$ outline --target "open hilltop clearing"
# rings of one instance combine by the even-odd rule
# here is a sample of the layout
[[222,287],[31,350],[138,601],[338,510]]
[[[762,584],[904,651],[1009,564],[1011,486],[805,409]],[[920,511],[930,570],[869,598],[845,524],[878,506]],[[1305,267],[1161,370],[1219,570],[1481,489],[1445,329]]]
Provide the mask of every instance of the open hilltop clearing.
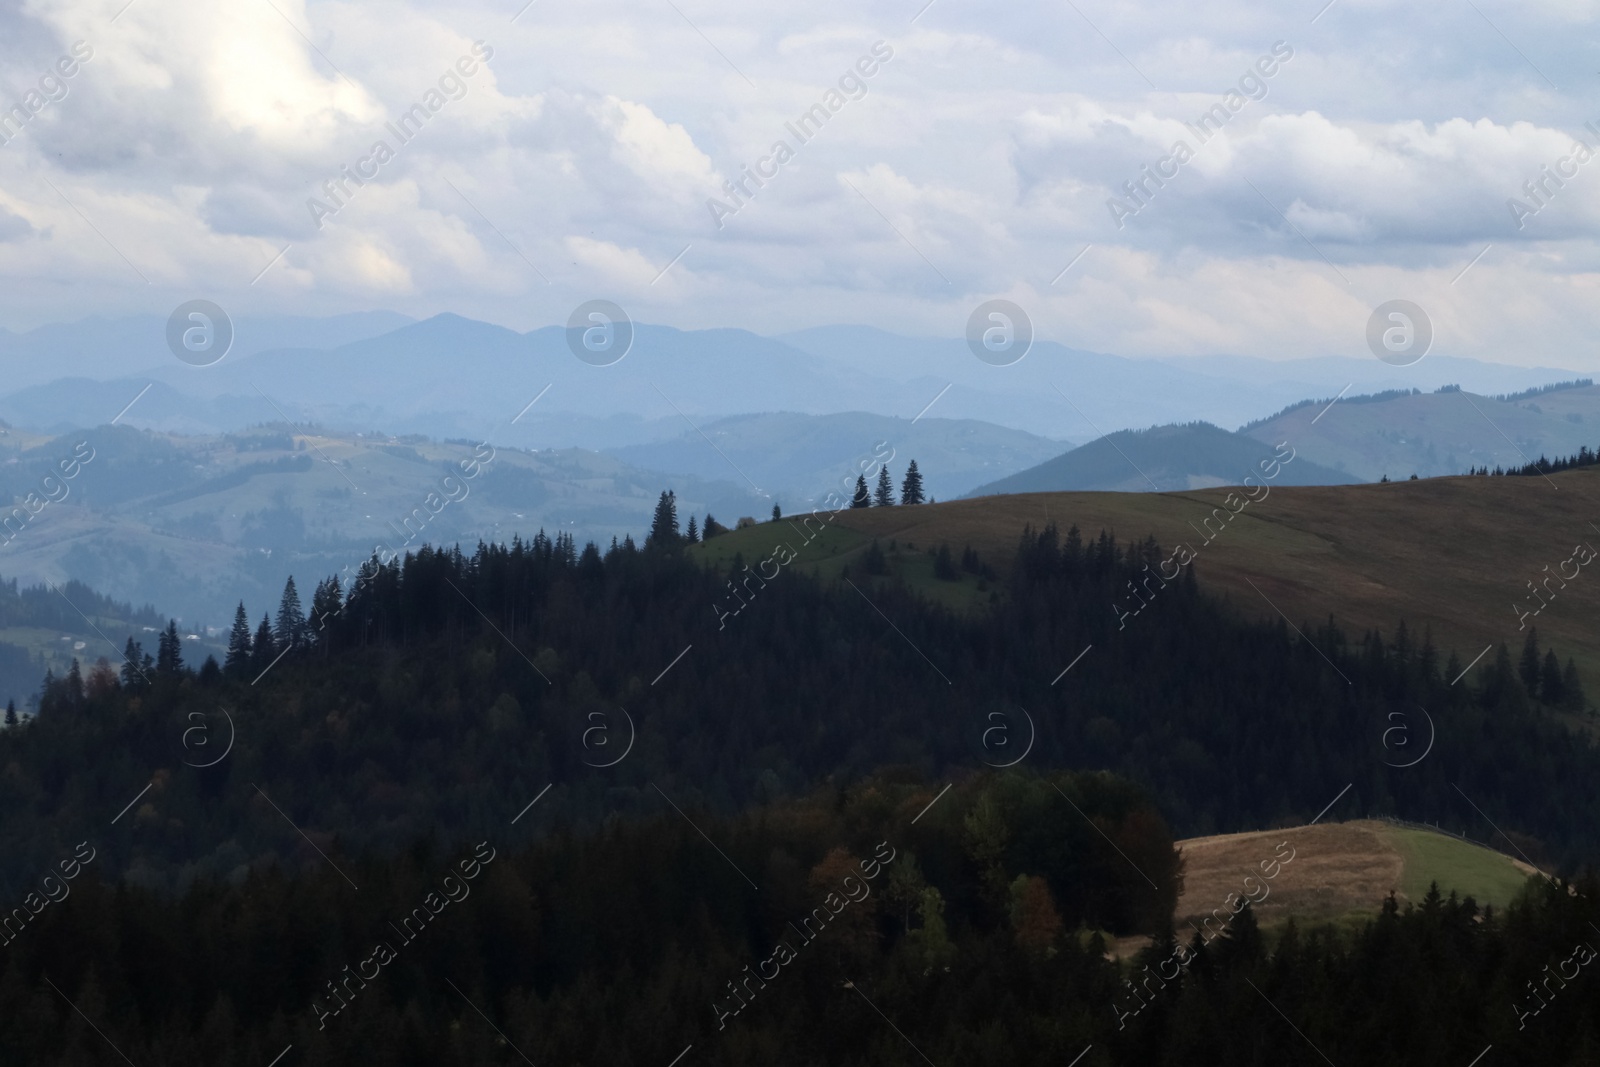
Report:
[[[1299,922],[1337,921],[1355,914],[1369,919],[1392,890],[1401,904],[1419,904],[1435,880],[1442,895],[1472,896],[1479,905],[1506,906],[1535,871],[1524,862],[1449,835],[1370,820],[1186,839],[1177,843],[1185,859],[1185,884],[1174,914],[1180,936],[1216,909],[1220,918],[1229,915],[1228,894],[1251,895],[1262,902],[1254,908],[1262,926],[1278,925],[1292,916]],[[1290,862],[1262,868],[1290,855]],[[1263,871],[1277,872],[1267,879]]]
[[[1525,636],[1519,611],[1560,658],[1573,657],[1590,688],[1600,686],[1600,572],[1573,560],[1576,545],[1600,546],[1600,468],[1585,468],[1543,477],[1456,477],[1346,486],[1276,486],[1254,503],[1227,487],[1167,493],[1035,493],[986,497],[912,507],[849,509],[837,513],[827,531],[806,546],[797,516],[724,535],[702,550],[709,558],[726,561],[737,551],[752,567],[781,540],[798,550],[794,566],[835,574],[847,564],[854,580],[873,539],[886,551],[894,540],[908,582],[934,592],[943,602],[976,604],[990,597],[974,574],[953,583],[934,580],[928,550],[947,543],[957,558],[968,544],[1003,575],[1025,525],[1077,526],[1088,541],[1105,528],[1125,544],[1153,535],[1167,557],[1180,542],[1192,547],[1200,586],[1230,599],[1243,612],[1274,619],[1284,616],[1296,627],[1333,617],[1353,640],[1369,627],[1390,635],[1402,618],[1418,638],[1427,627],[1442,655],[1453,648],[1464,668],[1489,645],[1508,642],[1515,657]],[[1529,587],[1536,579],[1547,602],[1541,611]],[[1145,610],[1160,611],[1159,597]]]

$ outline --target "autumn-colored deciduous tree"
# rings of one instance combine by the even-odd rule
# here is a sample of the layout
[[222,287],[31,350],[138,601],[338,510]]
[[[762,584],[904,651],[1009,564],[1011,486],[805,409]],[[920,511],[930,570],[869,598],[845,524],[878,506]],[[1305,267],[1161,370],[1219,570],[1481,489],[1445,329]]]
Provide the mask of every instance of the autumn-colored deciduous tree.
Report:
[[826,952],[837,959],[856,958],[870,950],[878,938],[876,918],[878,908],[877,881],[865,879],[859,859],[842,847],[834,847],[810,872],[807,883],[812,895],[811,925],[806,927],[807,931],[823,927],[816,939],[827,946]]
[[1027,951],[1040,954],[1052,954],[1063,924],[1046,880],[1038,876],[1020,875],[1010,885],[1010,919],[1017,943]]
[[105,656],[98,658],[91,669],[86,682],[87,695],[91,700],[98,701],[110,698],[119,688],[117,670],[113,669]]

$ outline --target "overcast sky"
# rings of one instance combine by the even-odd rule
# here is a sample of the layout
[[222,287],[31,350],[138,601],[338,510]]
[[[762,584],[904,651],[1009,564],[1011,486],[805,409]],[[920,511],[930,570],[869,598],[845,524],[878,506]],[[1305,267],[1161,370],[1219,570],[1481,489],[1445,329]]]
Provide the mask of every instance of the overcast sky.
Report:
[[[865,323],[908,334],[959,336],[978,302],[1004,296],[1030,312],[1040,337],[1125,355],[1365,356],[1370,312],[1392,298],[1415,300],[1433,319],[1436,353],[1598,370],[1600,161],[1576,162],[1574,138],[1600,151],[1600,68],[1593,1],[1565,0],[1334,1],[1198,4],[1100,0],[992,5],[960,0],[762,5],[726,0],[524,1],[423,4],[232,0],[33,0],[0,13],[0,97],[37,109],[0,149],[0,323],[13,330],[94,314],[167,313],[181,301],[205,296],[238,315],[395,309],[419,317],[447,310],[525,330],[562,321],[584,300],[611,298],[641,321],[774,332],[832,323]],[[749,166],[773,175],[735,200],[723,186]],[[427,115],[407,142],[388,127],[417,103]],[[1148,167],[1169,176],[1134,199],[1122,188]],[[333,196],[323,186],[345,168],[371,178]],[[819,131],[797,125],[813,104],[827,116]],[[1221,133],[1191,129],[1213,107]]]

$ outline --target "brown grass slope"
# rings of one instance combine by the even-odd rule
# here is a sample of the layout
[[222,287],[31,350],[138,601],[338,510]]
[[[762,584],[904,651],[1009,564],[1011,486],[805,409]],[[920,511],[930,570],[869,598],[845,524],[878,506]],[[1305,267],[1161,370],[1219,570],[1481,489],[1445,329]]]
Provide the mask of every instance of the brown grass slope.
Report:
[[[1428,626],[1441,649],[1455,649],[1464,666],[1488,645],[1509,642],[1515,655],[1524,637],[1513,603],[1538,607],[1525,584],[1557,573],[1578,544],[1600,545],[1600,469],[1591,468],[1543,477],[1454,477],[1336,487],[1277,487],[1227,520],[1213,517],[1209,544],[1201,524],[1218,509],[1228,515],[1226,488],[1167,493],[1045,493],[996,496],[931,505],[843,511],[834,523],[870,537],[915,542],[919,548],[947,542],[956,552],[969,543],[990,563],[1003,566],[1013,554],[1023,525],[1077,525],[1087,539],[1106,528],[1125,543],[1153,534],[1168,553],[1181,541],[1193,546],[1201,586],[1229,598],[1244,612],[1275,619],[1280,611],[1295,625],[1332,616],[1355,638],[1366,627],[1390,633],[1401,618],[1419,634]],[[1537,627],[1543,644],[1575,658],[1594,699],[1600,691],[1600,569],[1600,559],[1564,584],[1550,580],[1554,597],[1529,624]]]
[[1175,910],[1175,923],[1182,934],[1212,915],[1224,921],[1232,909],[1229,893],[1255,900],[1258,921],[1271,927],[1291,916],[1300,920],[1327,921],[1346,917],[1371,918],[1392,890],[1401,904],[1420,904],[1430,885],[1437,883],[1443,896],[1453,891],[1504,908],[1535,869],[1506,855],[1441,834],[1399,827],[1381,821],[1363,820],[1190,839],[1177,842],[1185,861],[1184,888]]

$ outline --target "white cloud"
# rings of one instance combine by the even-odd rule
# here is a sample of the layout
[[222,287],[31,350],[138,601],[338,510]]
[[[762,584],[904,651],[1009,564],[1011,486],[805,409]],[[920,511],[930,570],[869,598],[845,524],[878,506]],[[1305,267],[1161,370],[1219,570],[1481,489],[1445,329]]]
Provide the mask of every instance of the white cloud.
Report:
[[669,123],[658,117],[647,105],[608,96],[598,109],[599,120],[615,139],[618,159],[638,176],[650,182],[663,181],[669,186],[698,194],[721,183],[710,160],[695,144],[693,139],[681,124]]
[[[1354,351],[1370,307],[1397,294],[1437,306],[1440,350],[1490,358],[1577,362],[1600,318],[1600,161],[1547,188],[1521,230],[1505,204],[1563,156],[1600,110],[1574,87],[1587,84],[1596,0],[1479,5],[1516,48],[1470,9],[1425,12],[1394,0],[1342,0],[1314,24],[1233,1],[1197,8],[1172,1],[974,8],[940,0],[918,18],[831,1],[761,13],[727,0],[671,5],[534,5],[512,25],[504,3],[370,5],[312,0],[237,5],[141,0],[111,22],[122,0],[35,0],[0,18],[0,96],[18,93],[75,40],[91,41],[95,56],[0,154],[0,309],[14,325],[100,312],[157,311],[202,292],[250,311],[325,313],[388,305],[417,315],[450,309],[523,328],[563,321],[573,305],[610,291],[633,295],[635,317],[681,325],[737,325],[768,331],[859,320],[912,333],[956,333],[978,300],[1013,293],[1062,342],[1137,355],[1228,351],[1272,357]],[[756,159],[879,39],[895,49],[891,60],[720,230],[704,201]],[[482,40],[494,54],[333,220],[316,229],[304,206]],[[1277,39],[1296,53],[1208,144],[1118,230],[1105,202],[1161,158]],[[153,282],[147,286],[43,179],[47,177]],[[1458,286],[1449,280],[1487,244],[1494,248]],[[258,286],[249,281],[287,243],[293,248]],[[1088,243],[1096,249],[1055,286],[1050,281]],[[692,250],[655,286],[651,279],[688,244]]]

